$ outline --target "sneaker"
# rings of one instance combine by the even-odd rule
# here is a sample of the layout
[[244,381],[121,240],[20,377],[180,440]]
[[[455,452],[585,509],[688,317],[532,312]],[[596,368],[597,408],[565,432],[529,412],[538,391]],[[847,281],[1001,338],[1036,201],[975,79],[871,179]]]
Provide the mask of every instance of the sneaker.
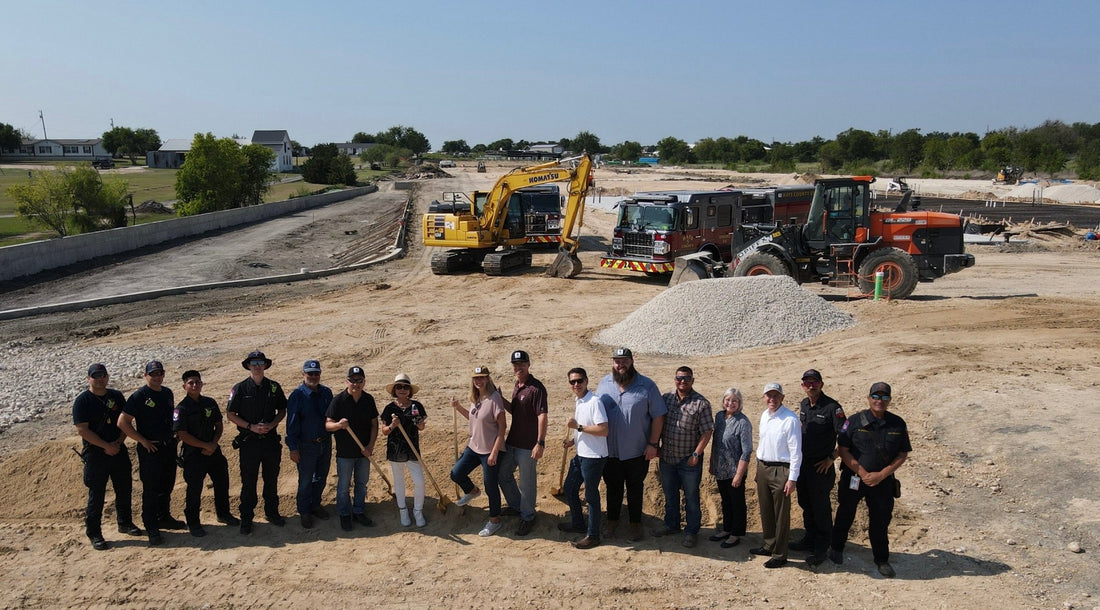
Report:
[[206,533],[205,529],[201,526],[195,526],[197,527],[189,528],[189,532],[191,536],[198,538],[205,537]]
[[891,578],[895,577],[896,573],[892,566],[887,562],[886,562],[876,564],[879,572],[881,575],[887,578]]
[[503,526],[503,522],[494,522],[490,521],[486,523],[484,528],[480,531],[478,535],[482,537],[488,537],[493,535],[499,531]]
[[240,533],[243,535],[250,535],[253,530],[253,525],[251,521],[241,521],[240,526]]
[[466,505],[474,499],[480,496],[482,492],[478,489],[477,489],[465,494],[455,502],[456,505],[461,507]]
[[345,531],[352,531],[353,527],[352,522],[352,517],[349,515],[340,515],[340,521],[341,529]]
[[694,534],[687,533],[683,535],[682,546],[686,548],[694,548],[697,543],[697,536],[698,535]]
[[841,551],[830,549],[827,554],[829,560],[835,564],[840,565],[843,563],[843,556]]
[[276,514],[266,516],[268,522],[272,525],[279,527],[283,527],[286,523],[286,519],[280,515]]
[[657,537],[662,537],[670,535],[678,532],[679,530],[675,530],[670,528],[666,525],[662,524],[662,525],[656,528],[651,532],[652,536]]
[[764,565],[764,567],[769,569],[778,568],[783,566],[787,564],[787,559],[780,557],[771,557]]
[[789,543],[788,548],[793,551],[812,551],[814,547],[813,540],[807,538],[803,538],[800,540]]
[[368,527],[372,527],[375,525],[372,519],[364,513],[355,513],[352,517],[353,521],[363,526]]
[[408,508],[399,508],[399,514],[400,522],[402,526],[407,527],[411,526],[412,522],[410,518]]
[[106,550],[110,549],[110,544],[101,536],[90,536],[89,539],[94,549],[100,551]]
[[628,529],[628,541],[632,542],[636,542],[642,540],[643,536],[641,524],[639,523],[630,523]]
[[414,510],[414,516],[417,527],[426,527],[427,523],[423,515],[423,510]]
[[148,542],[149,546],[158,546],[163,545],[165,541],[164,537],[158,532],[148,534]]
[[580,540],[572,543],[572,546],[577,549],[585,550],[593,548],[600,545],[600,539],[587,536]]
[[529,521],[525,521],[521,520],[519,526],[517,527],[516,534],[518,536],[524,536],[530,533],[533,529],[535,523],[533,519]]
[[125,524],[118,524],[118,532],[122,534],[133,536],[139,536],[143,535],[143,531],[134,524],[135,523],[130,522]]
[[234,516],[230,514],[224,515],[217,515],[217,521],[223,524],[231,526],[236,526],[241,524],[240,520]]
[[319,506],[311,510],[311,515],[317,519],[326,520],[330,518],[329,513],[322,507]]
[[521,514],[519,510],[515,508],[510,506],[505,506],[501,511],[501,516],[520,516]]
[[561,522],[557,524],[558,530],[565,533],[587,533],[587,528],[582,525],[581,526],[575,525],[570,522]]
[[187,529],[187,526],[185,522],[170,516],[160,518],[159,523],[160,529],[165,529],[178,530]]
[[307,513],[300,516],[301,524],[302,528],[307,529],[311,529],[314,524],[313,519],[311,515]]

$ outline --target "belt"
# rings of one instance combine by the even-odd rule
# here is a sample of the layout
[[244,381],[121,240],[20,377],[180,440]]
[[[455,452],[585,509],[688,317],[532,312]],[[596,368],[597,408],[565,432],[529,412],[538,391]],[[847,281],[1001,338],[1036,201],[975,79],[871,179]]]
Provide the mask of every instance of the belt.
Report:
[[789,468],[790,466],[789,462],[773,462],[761,460],[758,459],[758,463],[762,464],[769,467],[785,467]]
[[319,444],[323,444],[329,440],[329,437],[326,435],[324,436],[317,437],[313,439],[308,439],[307,442]]

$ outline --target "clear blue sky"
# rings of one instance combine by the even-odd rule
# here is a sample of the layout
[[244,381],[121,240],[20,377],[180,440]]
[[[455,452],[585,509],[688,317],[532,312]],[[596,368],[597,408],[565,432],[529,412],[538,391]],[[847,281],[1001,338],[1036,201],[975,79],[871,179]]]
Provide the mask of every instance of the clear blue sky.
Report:
[[301,144],[348,140],[358,131],[374,133],[402,124],[419,130],[437,150],[447,140],[463,139],[471,146],[504,138],[553,141],[589,130],[608,146],[630,139],[647,145],[670,135],[694,144],[699,138],[745,135],[767,142],[830,138],[847,129],[985,132],[1007,126],[1034,127],[1046,119],[1100,123],[1100,1],[793,1],[779,2],[691,1],[589,2],[325,1],[36,1],[9,2],[0,12],[4,35],[0,59],[0,120],[42,137],[38,114],[42,109],[50,138],[97,137],[114,125],[155,128],[162,138],[191,138],[195,132],[249,136],[255,129],[285,129]]

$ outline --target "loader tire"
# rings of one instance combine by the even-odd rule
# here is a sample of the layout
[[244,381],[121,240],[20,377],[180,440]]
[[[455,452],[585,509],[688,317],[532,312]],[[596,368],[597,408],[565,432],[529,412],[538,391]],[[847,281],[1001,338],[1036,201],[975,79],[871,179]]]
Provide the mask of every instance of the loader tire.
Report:
[[739,264],[734,271],[734,276],[741,277],[763,275],[791,275],[785,264],[777,257],[771,254],[757,252],[748,256]]
[[914,291],[919,279],[918,269],[912,258],[906,253],[896,248],[886,248],[869,253],[859,267],[859,290],[866,295],[874,292],[875,276],[876,272],[880,271],[884,273],[882,296],[891,299],[903,299],[909,297]]

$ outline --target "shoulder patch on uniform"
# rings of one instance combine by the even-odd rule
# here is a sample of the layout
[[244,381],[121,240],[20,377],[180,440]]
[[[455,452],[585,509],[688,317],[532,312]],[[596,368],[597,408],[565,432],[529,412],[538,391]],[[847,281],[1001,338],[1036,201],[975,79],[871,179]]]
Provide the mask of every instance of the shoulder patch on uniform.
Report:
[[846,420],[842,426],[841,431],[842,432],[846,432],[848,428],[851,421],[852,420]]
[[846,416],[842,408],[838,408],[835,413],[836,417],[841,419],[845,419],[847,417]]
[[174,422],[178,422],[180,417],[179,407],[177,407],[173,409],[173,414],[172,418]]

